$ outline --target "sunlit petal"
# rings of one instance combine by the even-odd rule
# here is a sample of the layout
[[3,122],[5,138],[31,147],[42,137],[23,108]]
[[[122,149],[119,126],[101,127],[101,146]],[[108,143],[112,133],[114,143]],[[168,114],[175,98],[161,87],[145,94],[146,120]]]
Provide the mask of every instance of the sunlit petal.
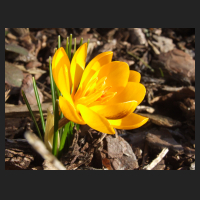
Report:
[[59,78],[59,79],[64,78],[69,83],[65,83],[71,87],[71,79],[68,72],[68,75],[63,74],[60,78],[59,74],[59,72],[62,68],[62,71],[68,71],[69,73],[70,69],[70,62],[66,53],[63,47],[62,47],[58,49],[53,57],[52,62],[52,72],[54,80],[57,86],[57,87],[61,87],[60,86],[58,82],[58,76]]
[[59,98],[59,105],[61,110],[63,114],[67,119],[79,124],[85,124],[85,123],[80,115],[78,114],[76,109],[73,104],[72,104],[64,98],[61,95]]
[[105,65],[101,68],[97,76],[99,80],[104,77],[107,77],[106,82],[106,86],[112,86],[112,88],[108,91],[111,92],[117,92],[119,93],[124,89],[128,82],[129,74],[129,67],[127,63],[123,62],[114,61],[116,62],[112,62]]
[[83,119],[86,123],[87,124],[92,128],[101,132],[109,134],[115,134],[115,132],[106,118],[93,111],[89,108],[83,105],[79,104],[78,103],[77,107],[80,112]]
[[95,101],[102,96],[103,92],[104,91],[101,91],[94,93],[86,97],[83,97],[77,100],[76,104],[81,104],[88,105]]
[[59,77],[57,81],[57,86],[60,91],[61,91],[62,95],[66,98],[70,98],[70,91],[69,78],[69,74],[67,69],[63,67],[61,67],[58,73],[58,77]]
[[84,43],[76,52],[72,59],[70,71],[72,80],[72,93],[74,94],[77,89],[79,84],[81,80],[82,75],[85,68],[85,65],[87,53],[87,43]]
[[138,106],[141,103],[145,96],[146,92],[145,86],[140,83],[132,82],[128,82],[127,85],[123,91],[119,94],[117,94],[109,101],[106,103],[109,105],[116,103],[120,103],[134,100],[138,102]]
[[107,118],[108,119],[120,119],[128,115],[134,111],[137,105],[137,101],[131,101],[129,102],[121,103],[110,105],[98,105],[90,107],[90,109],[99,114]]
[[81,81],[80,86],[81,88],[84,81],[84,86],[85,86],[95,72],[99,70],[101,67],[102,66],[106,64],[111,62],[113,54],[113,52],[109,51],[107,52],[105,52],[100,54],[91,60],[85,69],[83,73],[83,74]]
[[130,72],[128,82],[135,82],[139,83],[141,79],[141,74],[139,72],[132,70],[130,70]]
[[144,117],[134,113],[131,113],[131,114],[121,119],[113,120],[108,120],[113,127],[119,129],[124,129],[126,130],[138,128],[143,125],[147,122],[149,118]]

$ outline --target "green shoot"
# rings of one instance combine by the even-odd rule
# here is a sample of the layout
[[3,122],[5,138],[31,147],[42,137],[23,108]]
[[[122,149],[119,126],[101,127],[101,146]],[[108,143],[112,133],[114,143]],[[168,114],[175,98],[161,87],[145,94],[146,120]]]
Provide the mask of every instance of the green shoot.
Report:
[[83,42],[83,38],[82,37],[80,41],[79,48],[81,46]]
[[33,81],[33,86],[36,98],[38,107],[39,108],[40,118],[41,116],[42,127],[45,134],[45,124],[42,110],[41,105],[41,104],[38,92],[36,84],[34,77],[32,77]]
[[42,137],[42,136],[37,123],[32,111],[32,110],[29,103],[23,90],[22,91],[23,98],[25,102],[30,113],[35,125],[38,132],[38,134],[41,140],[43,140]]
[[65,48],[66,53],[68,56],[69,58],[68,48],[69,50],[69,37],[67,37],[66,44],[66,50]]
[[61,46],[61,39],[59,34],[58,36],[58,48],[62,47]]
[[72,34],[70,34],[69,45],[69,50],[68,55],[70,62],[71,60],[71,54],[72,40]]
[[87,47],[88,47],[90,40],[89,38],[87,42]]
[[52,98],[53,110],[55,114],[55,105],[56,97],[55,92],[54,81],[52,73],[51,61],[51,57],[49,57],[49,66],[50,80],[51,88]]
[[73,55],[75,55],[76,49],[76,38],[74,38],[74,51]]

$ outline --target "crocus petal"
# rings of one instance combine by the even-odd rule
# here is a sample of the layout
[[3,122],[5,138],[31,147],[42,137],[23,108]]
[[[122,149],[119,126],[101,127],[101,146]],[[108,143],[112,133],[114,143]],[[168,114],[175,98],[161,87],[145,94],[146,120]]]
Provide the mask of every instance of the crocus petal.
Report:
[[106,105],[110,105],[112,104],[125,102],[134,100],[138,102],[138,106],[141,103],[144,98],[146,93],[146,89],[145,89],[144,85],[140,84],[141,83],[132,82],[128,82],[125,88],[120,94],[116,94],[113,98],[106,103]]
[[79,114],[78,114],[76,109],[72,103],[71,103],[63,97],[61,95],[59,98],[59,105],[61,110],[63,114],[67,119],[79,124],[85,124],[83,120]]
[[111,125],[115,128],[120,129],[124,129],[126,130],[138,128],[143,125],[147,122],[149,118],[144,117],[134,113],[131,113],[131,114],[121,119],[113,120],[108,120]]
[[85,65],[87,53],[87,43],[85,43],[79,47],[72,59],[70,71],[72,80],[72,93],[74,94],[80,82],[83,72],[85,68]]
[[98,105],[90,107],[90,109],[99,114],[107,118],[108,119],[120,119],[128,115],[134,111],[137,105],[137,101],[131,101],[129,102],[121,103],[110,105]]
[[87,124],[92,128],[101,132],[109,134],[115,134],[115,132],[106,118],[93,111],[89,108],[83,105],[79,104],[78,103],[77,107],[80,112],[82,117],[86,124]]
[[113,52],[109,51],[107,52],[105,52],[100,54],[91,60],[85,69],[83,73],[83,74],[81,81],[80,86],[81,88],[84,82],[84,87],[90,79],[94,73],[100,69],[101,67],[102,66],[106,64],[111,62],[113,54]]
[[130,72],[128,82],[135,82],[139,83],[141,79],[141,74],[139,72],[132,70],[130,70]]
[[117,92],[119,93],[124,89],[128,82],[129,72],[130,71],[129,68],[128,64],[124,62],[120,62],[116,61],[117,62],[112,62],[105,65],[100,69],[98,74],[97,76],[99,80],[104,77],[107,77],[106,81],[106,85],[104,86],[112,86],[112,88],[108,91],[111,92]]
[[58,49],[53,57],[52,62],[52,72],[54,80],[59,90],[61,85],[59,85],[58,78],[59,76],[59,79],[62,79],[66,81],[65,85],[69,85],[70,88],[71,86],[71,79],[68,72],[68,75],[67,75],[64,73],[60,75],[59,74],[60,70],[66,72],[64,71],[68,71],[69,73],[70,67],[70,62],[66,53],[63,47],[62,47]]
[[88,105],[95,101],[102,96],[103,92],[104,91],[101,91],[94,93],[86,97],[83,97],[77,100],[76,104],[81,104]]
[[63,96],[67,99],[71,98],[70,94],[70,90],[69,77],[70,76],[67,69],[63,67],[61,67],[58,73],[58,77],[59,77],[57,81],[57,86],[58,88],[61,92]]

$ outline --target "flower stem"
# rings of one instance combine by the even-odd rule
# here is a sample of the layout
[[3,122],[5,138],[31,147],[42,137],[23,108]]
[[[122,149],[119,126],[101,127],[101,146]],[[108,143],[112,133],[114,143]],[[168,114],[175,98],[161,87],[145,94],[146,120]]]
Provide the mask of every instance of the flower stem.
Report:
[[[66,141],[68,138],[69,133],[70,131],[70,127],[69,129],[70,125],[70,122],[69,122],[65,125],[63,133],[61,137],[60,145],[58,155],[60,158],[63,149],[64,149],[65,144],[67,144]],[[67,148],[68,150],[68,147]]]
[[70,124],[69,128],[68,137],[68,146],[69,148],[72,142],[72,140],[73,132],[74,122],[70,121],[69,124]]
[[58,111],[59,103],[57,99],[56,102],[55,107],[54,122],[54,134],[53,143],[53,147],[52,152],[54,156],[57,156],[57,151],[58,137],[59,131],[58,133],[58,129],[59,113],[59,109]]

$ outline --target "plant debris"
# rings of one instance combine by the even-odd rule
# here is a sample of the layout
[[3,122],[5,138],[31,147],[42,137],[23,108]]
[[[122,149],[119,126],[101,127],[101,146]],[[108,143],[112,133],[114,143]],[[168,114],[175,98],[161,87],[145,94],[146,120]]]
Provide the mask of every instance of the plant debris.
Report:
[[[190,28],[5,28],[5,169],[32,170],[56,170],[60,169],[69,170],[195,170],[195,28]],[[75,37],[78,45],[82,37],[84,44],[89,39],[87,63],[101,52],[113,51],[113,60],[126,62],[132,70],[138,71],[141,75],[141,82],[146,88],[146,95],[143,101],[134,112],[149,118],[148,122],[142,127],[131,130],[116,130],[116,135],[108,135],[97,131],[85,125],[80,126],[79,132],[74,126],[73,133],[73,141],[67,153],[63,152],[57,160],[46,148],[41,140],[35,135],[36,129],[21,95],[21,89],[25,92],[41,131],[42,126],[33,87],[32,76],[34,76],[36,81],[45,121],[47,114],[47,109],[51,104],[51,93],[49,73],[49,56],[53,56],[58,44],[57,37],[61,35],[61,46],[65,48],[66,44],[66,37],[71,34]]]

